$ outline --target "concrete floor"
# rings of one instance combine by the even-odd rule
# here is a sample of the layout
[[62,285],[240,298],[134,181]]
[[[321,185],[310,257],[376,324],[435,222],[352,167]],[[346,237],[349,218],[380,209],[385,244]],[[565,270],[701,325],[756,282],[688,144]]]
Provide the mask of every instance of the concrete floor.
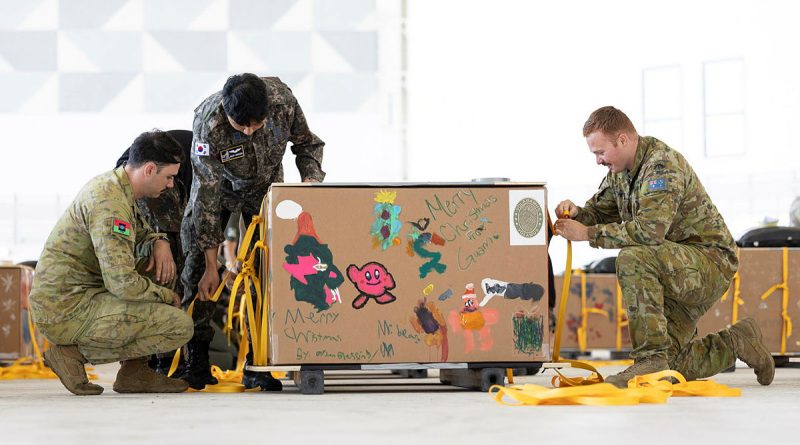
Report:
[[[235,394],[189,393],[173,395],[120,395],[111,389],[117,365],[106,365],[96,368],[106,392],[101,396],[79,397],[69,394],[57,380],[0,381],[0,443],[17,445],[30,443],[55,444],[102,443],[125,444],[181,444],[268,443],[271,438],[289,443],[374,443],[383,444],[502,443],[549,444],[591,441],[591,445],[644,443],[649,444],[800,444],[800,368],[779,368],[772,386],[758,386],[751,369],[742,366],[735,372],[718,375],[714,380],[743,389],[742,398],[671,398],[666,405],[643,405],[623,407],[554,406],[546,407],[507,407],[496,404],[487,394],[441,385],[436,378],[413,380],[370,374],[370,379],[346,380],[341,376],[326,382],[326,394],[319,396],[303,395],[287,380],[283,393],[243,393]],[[548,385],[552,371],[535,376],[517,377],[517,383]],[[606,375],[622,368],[601,368]]]

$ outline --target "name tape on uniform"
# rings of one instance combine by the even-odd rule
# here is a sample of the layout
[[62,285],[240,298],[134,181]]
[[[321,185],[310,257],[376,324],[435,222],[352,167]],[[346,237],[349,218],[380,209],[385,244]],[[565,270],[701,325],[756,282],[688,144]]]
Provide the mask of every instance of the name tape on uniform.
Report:
[[240,145],[231,147],[221,151],[220,156],[221,163],[225,163],[237,159],[244,157],[244,145]]

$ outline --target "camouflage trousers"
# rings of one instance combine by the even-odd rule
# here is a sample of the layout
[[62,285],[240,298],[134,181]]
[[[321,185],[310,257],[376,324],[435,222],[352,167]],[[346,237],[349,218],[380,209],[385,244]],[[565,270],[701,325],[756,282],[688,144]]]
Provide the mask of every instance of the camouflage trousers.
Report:
[[[100,364],[135,358],[145,357],[153,354],[173,351],[187,343],[193,334],[192,320],[185,312],[168,304],[162,303],[138,302],[123,300],[106,291],[101,291],[92,297],[90,303],[76,317],[58,324],[36,324],[39,330],[51,343],[67,345],[77,345],[81,353],[93,364]],[[137,258],[136,269],[143,275],[149,259],[149,249],[138,252],[147,254]]]
[[[180,277],[183,290],[183,304],[186,308],[194,299],[198,290],[198,284],[205,270],[205,257],[204,253],[197,244],[191,219],[182,224],[182,238],[185,254],[184,266]],[[194,335],[193,340],[202,343],[208,343],[212,341],[214,333],[211,323],[218,303],[210,301],[203,301],[195,300],[192,317],[194,321]],[[220,231],[223,232],[232,212],[224,208],[220,217],[221,224]],[[244,212],[243,216],[245,221],[249,222],[253,215]],[[253,239],[254,243],[258,236],[257,232]]]
[[733,273],[723,271],[698,248],[666,241],[659,246],[636,246],[626,247],[621,250],[617,259],[617,275],[628,314],[630,335],[633,348],[632,358],[640,359],[652,356],[659,356],[667,359],[671,369],[679,371],[689,380],[712,376],[733,365],[736,357],[731,336],[727,329],[697,339],[697,325],[698,321],[724,293],[730,284]]

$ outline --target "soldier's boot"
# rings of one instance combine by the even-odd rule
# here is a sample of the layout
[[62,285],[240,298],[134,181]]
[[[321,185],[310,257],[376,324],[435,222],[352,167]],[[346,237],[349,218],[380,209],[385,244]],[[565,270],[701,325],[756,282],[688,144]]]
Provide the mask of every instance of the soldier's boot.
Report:
[[189,385],[184,381],[180,379],[172,379],[156,372],[149,367],[147,362],[147,358],[144,357],[122,361],[113,388],[117,393],[178,393],[186,391]]
[[180,375],[180,379],[186,381],[192,389],[201,390],[207,385],[214,385],[218,384],[218,380],[211,374],[209,358],[209,348],[210,342],[202,342],[192,339],[187,345],[188,353],[188,357],[185,371]]
[[769,351],[763,343],[761,330],[753,318],[745,318],[734,324],[729,330],[733,343],[734,350],[737,357],[753,369],[757,377],[757,381],[762,385],[768,385],[772,383],[775,371],[775,365],[774,360]]
[[242,384],[248,389],[260,387],[262,391],[282,391],[282,385],[281,381],[273,377],[270,372],[255,372],[247,370],[245,365],[245,370],[243,371]]
[[45,365],[52,369],[66,389],[76,395],[98,395],[105,391],[103,387],[89,382],[84,366],[88,361],[81,353],[76,345],[53,345],[43,354]]
[[617,374],[608,377],[604,379],[604,382],[609,383],[619,388],[627,388],[628,381],[636,376],[644,375],[661,371],[668,370],[669,366],[666,358],[650,356],[642,359],[638,359],[632,366]]

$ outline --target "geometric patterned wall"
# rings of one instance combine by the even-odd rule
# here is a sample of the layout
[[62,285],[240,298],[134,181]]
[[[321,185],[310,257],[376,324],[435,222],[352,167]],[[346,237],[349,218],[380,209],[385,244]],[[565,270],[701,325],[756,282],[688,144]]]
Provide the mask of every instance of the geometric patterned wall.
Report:
[[0,0],[0,113],[33,112],[125,112],[186,112],[192,110],[202,98],[219,89],[229,74],[246,71],[279,76],[292,88],[303,92],[303,107],[306,112],[357,112],[376,95],[378,87],[378,24],[375,0]]
[[[69,168],[82,168],[81,173],[60,180],[58,188],[30,178],[24,167],[0,176],[0,259],[34,260],[57,218],[83,182],[116,159],[109,151],[124,148],[129,141],[118,134],[134,134],[152,127],[189,128],[193,109],[208,95],[221,89],[228,75],[244,72],[279,77],[292,88],[314,130],[327,144],[324,166],[331,179],[370,180],[400,177],[400,136],[400,3],[395,0],[0,0],[0,130],[6,137],[6,147],[25,145],[37,154],[40,168],[53,176],[61,175],[51,153],[78,150],[89,161]],[[5,165],[25,165],[30,161],[25,154],[12,150],[13,160],[6,159]],[[368,157],[382,160],[368,170],[351,162]],[[30,135],[42,129],[43,118],[48,127],[47,138],[31,141]],[[284,160],[288,181],[296,171],[291,155]]]

